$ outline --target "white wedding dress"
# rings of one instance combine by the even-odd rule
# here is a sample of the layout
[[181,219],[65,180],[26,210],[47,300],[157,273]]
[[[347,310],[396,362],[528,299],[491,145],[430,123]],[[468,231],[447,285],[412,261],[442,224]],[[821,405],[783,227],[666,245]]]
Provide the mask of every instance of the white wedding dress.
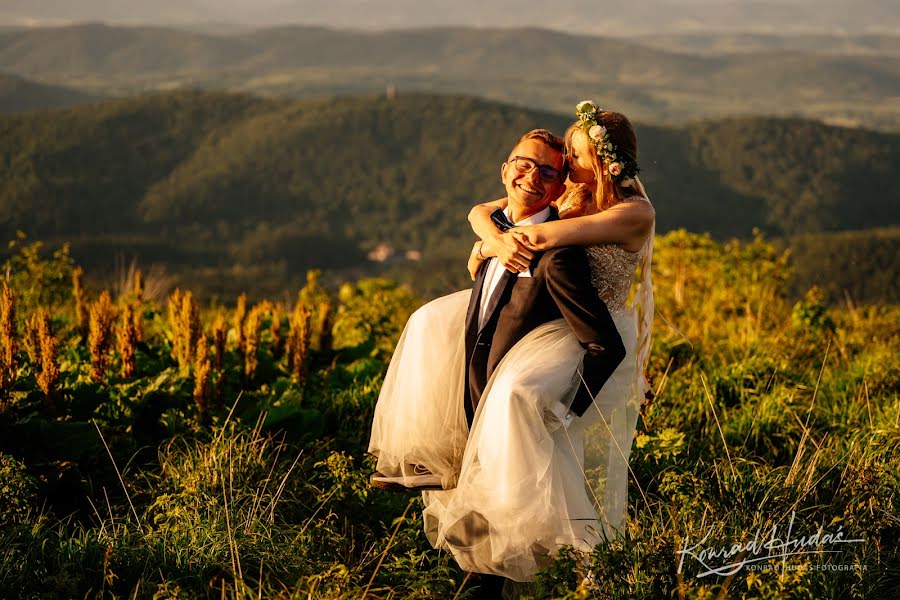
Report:
[[[552,402],[571,401],[577,385],[584,351],[562,318],[536,328],[517,343],[503,359],[486,386],[469,432],[464,413],[464,322],[470,294],[469,289],[436,299],[417,310],[407,323],[390,364],[375,411],[369,451],[378,457],[377,470],[404,485],[415,485],[423,480],[423,468],[439,477],[445,490],[423,492],[425,533],[432,546],[450,551],[463,570],[500,575],[516,581],[530,581],[536,571],[552,561],[552,554],[564,544],[588,551],[603,538],[611,539],[624,531],[627,499],[628,460],[646,381],[643,376],[653,311],[649,264],[652,251],[652,235],[639,253],[627,252],[615,244],[586,247],[592,270],[592,283],[609,309],[627,351],[626,357],[594,399],[594,404],[568,428],[547,424],[546,414]],[[637,266],[642,264],[643,274],[635,308],[627,305],[627,299]]]

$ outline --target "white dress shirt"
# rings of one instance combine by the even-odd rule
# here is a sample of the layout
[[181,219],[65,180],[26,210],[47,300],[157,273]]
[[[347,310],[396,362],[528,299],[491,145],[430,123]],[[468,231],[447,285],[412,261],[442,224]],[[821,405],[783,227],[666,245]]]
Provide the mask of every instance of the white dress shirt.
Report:
[[[494,292],[505,270],[498,260],[492,257],[488,259],[487,269],[483,283],[480,300],[479,321],[479,329],[483,327],[486,317],[486,309],[490,299]],[[521,226],[542,223],[546,221],[550,216],[550,207],[548,206],[542,210],[526,218],[514,223],[515,226]],[[526,271],[518,275],[520,276],[530,276],[530,268]],[[503,210],[507,217],[511,219],[510,214],[509,207]]]
[[[499,262],[492,257],[488,259],[487,270],[483,283],[480,301],[479,316],[479,329],[483,327],[486,317],[486,308],[505,270]],[[549,408],[550,415],[545,415],[545,419],[551,432],[561,425],[566,428],[574,421],[574,415],[569,409],[569,405],[554,401]],[[550,216],[550,206],[541,211],[514,223],[515,227],[545,222]],[[531,277],[530,268],[518,274],[519,277]],[[511,219],[508,207],[503,212]],[[572,398],[569,398],[570,405]]]

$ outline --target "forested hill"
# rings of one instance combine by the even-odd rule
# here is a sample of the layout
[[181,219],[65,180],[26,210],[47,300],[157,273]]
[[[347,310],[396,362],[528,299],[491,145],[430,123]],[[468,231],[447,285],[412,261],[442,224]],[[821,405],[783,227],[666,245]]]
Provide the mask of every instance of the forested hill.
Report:
[[48,83],[77,87],[105,96],[196,87],[284,97],[312,97],[325,94],[352,95],[379,93],[391,81],[403,91],[472,95],[543,110],[566,112],[582,97],[603,94],[602,102],[649,122],[681,125],[691,120],[744,114],[799,115],[832,123],[895,131],[900,129],[900,110],[894,100],[900,93],[900,58],[887,42],[861,54],[856,45],[829,44],[834,53],[821,52],[823,41],[797,46],[785,42],[740,53],[695,54],[647,46],[658,41],[654,35],[624,39],[569,34],[533,28],[514,29],[450,27],[373,32],[306,26],[287,26],[217,35],[164,27],[116,27],[91,23],[54,28],[36,28],[0,32],[0,64],[6,72]]
[[[394,100],[373,97],[303,101],[269,100],[223,93],[184,92],[102,102],[91,106],[0,117],[0,231],[8,240],[18,228],[40,239],[71,239],[103,257],[116,247],[148,259],[202,263],[254,264],[283,259],[290,267],[347,267],[365,262],[364,253],[382,241],[399,249],[438,253],[463,247],[471,235],[464,217],[473,202],[500,196],[499,165],[520,133],[539,125],[562,133],[569,119],[470,98],[402,95]],[[774,235],[862,228],[898,223],[896,204],[900,191],[900,137],[797,120],[741,119],[693,124],[678,128],[638,125],[644,180],[657,208],[659,231],[680,227],[712,233],[715,237],[748,236],[756,225]]]
[[94,96],[72,89],[61,86],[46,85],[38,83],[16,76],[0,73],[0,113],[18,112],[22,111],[64,107],[88,103],[96,99]]

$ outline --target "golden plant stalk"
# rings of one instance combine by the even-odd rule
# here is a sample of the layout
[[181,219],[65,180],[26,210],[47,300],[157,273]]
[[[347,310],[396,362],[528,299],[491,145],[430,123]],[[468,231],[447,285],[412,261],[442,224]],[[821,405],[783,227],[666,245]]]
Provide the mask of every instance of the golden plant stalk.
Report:
[[182,292],[177,288],[170,296],[167,309],[172,338],[172,356],[184,373],[189,370],[194,358],[194,352],[200,333],[200,308],[190,291]]
[[33,365],[38,365],[40,361],[40,347],[38,331],[38,317],[37,313],[34,313],[26,320],[25,325],[24,346],[29,358],[29,362]]
[[143,309],[142,304],[136,302],[133,312],[132,325],[135,332],[135,339],[138,341],[144,341],[143,314]]
[[285,341],[281,333],[281,325],[283,318],[283,311],[280,304],[273,307],[271,313],[270,335],[272,339],[273,351],[273,356],[280,356],[284,349],[284,343]]
[[6,282],[3,286],[2,298],[0,298],[0,341],[3,353],[2,357],[4,367],[12,370],[15,366],[15,302],[13,294]]
[[16,367],[15,355],[16,349],[15,306],[14,296],[8,285],[4,282],[3,291],[0,297],[0,344],[2,344],[0,359],[2,363],[0,370],[0,391],[4,392],[8,391],[15,379]]
[[228,326],[224,315],[220,312],[216,316],[212,327],[213,344],[215,352],[215,369],[220,372],[224,366],[224,356],[226,345]]
[[143,277],[141,270],[139,269],[135,271],[133,283],[133,287],[132,291],[135,299],[137,303],[143,303],[145,289]]
[[144,341],[143,320],[143,311],[145,288],[143,276],[141,270],[137,269],[134,275],[132,292],[134,297],[133,304],[133,325],[136,341]]
[[[176,323],[178,320],[178,316],[180,312],[182,291],[177,287],[170,295],[167,304],[167,316],[170,327],[174,328]],[[174,339],[173,341],[173,347],[174,345]]]
[[121,325],[116,332],[117,342],[117,346],[121,359],[121,371],[122,377],[127,378],[133,377],[136,371],[136,353],[137,333],[135,324],[134,311],[131,305],[126,305],[123,310]]
[[41,361],[41,371],[36,375],[37,382],[45,397],[45,406],[52,415],[55,411],[55,404],[54,400],[60,375],[57,357],[57,343],[52,330],[49,316],[43,308],[39,308],[36,313],[37,329],[39,341]]
[[244,367],[244,372],[248,380],[252,379],[255,375],[258,365],[258,353],[260,348],[261,326],[263,310],[261,306],[255,306],[249,313],[244,325],[244,340],[245,344]]
[[193,394],[199,420],[204,423],[208,418],[211,372],[211,365],[209,357],[209,347],[206,334],[200,336],[196,350],[196,361],[194,367],[194,373],[195,383]]
[[311,331],[311,313],[307,307],[298,301],[290,318],[290,329],[287,344],[287,365],[293,379],[299,384],[306,379],[306,362],[310,343]]
[[216,382],[215,395],[217,407],[221,409],[224,402],[224,358],[228,328],[227,322],[223,313],[218,313],[214,321],[212,334],[215,353],[215,362]]
[[75,301],[76,320],[83,339],[87,339],[89,328],[89,312],[87,299],[83,281],[84,271],[80,266],[73,270],[72,276],[73,290],[73,294]]
[[189,364],[193,361],[196,346],[201,334],[200,311],[199,305],[194,299],[192,293],[189,291],[184,294],[182,301],[181,313],[182,325],[182,330],[184,337],[183,343],[185,362]]
[[232,324],[238,336],[238,351],[242,358],[245,353],[244,325],[247,317],[247,301],[246,294],[242,293],[238,298],[237,304],[233,318]]
[[316,325],[316,329],[318,336],[318,350],[324,350],[330,349],[332,342],[332,329],[333,325],[332,318],[332,306],[330,301],[324,300],[318,304],[318,308]]
[[92,304],[90,309],[89,342],[92,369],[91,374],[93,381],[99,382],[103,379],[108,359],[108,355],[112,337],[114,323],[116,319],[116,309],[111,300],[110,293],[104,290],[96,302]]

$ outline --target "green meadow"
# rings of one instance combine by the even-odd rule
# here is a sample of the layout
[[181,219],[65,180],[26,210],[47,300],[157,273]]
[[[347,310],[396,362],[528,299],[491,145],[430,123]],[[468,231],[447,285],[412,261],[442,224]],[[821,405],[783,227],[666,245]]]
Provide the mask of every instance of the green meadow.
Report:
[[[3,392],[0,419],[0,597],[255,598],[466,598],[472,587],[449,555],[430,549],[422,531],[420,498],[373,491],[366,484],[374,464],[366,454],[370,420],[391,352],[408,315],[422,302],[412,290],[383,279],[364,279],[328,290],[313,270],[289,302],[241,297],[201,305],[187,288],[165,293],[137,271],[113,292],[88,287],[65,246],[52,254],[21,236],[12,242],[2,303]],[[827,304],[820,288],[809,288],[798,301],[788,293],[794,277],[787,256],[763,237],[727,243],[677,230],[658,237],[654,272],[658,313],[649,372],[657,397],[643,413],[631,458],[627,536],[600,544],[588,557],[563,549],[552,566],[539,573],[530,594],[537,598],[890,598],[900,582],[898,495],[900,491],[900,365],[897,360],[900,314],[897,304]],[[773,528],[790,556],[745,564],[732,574],[709,574],[690,548],[705,538],[708,546],[727,547],[773,536]],[[705,558],[707,568],[759,557],[746,547],[729,557]],[[798,546],[821,528],[826,543]],[[597,585],[582,586],[586,560]]]

